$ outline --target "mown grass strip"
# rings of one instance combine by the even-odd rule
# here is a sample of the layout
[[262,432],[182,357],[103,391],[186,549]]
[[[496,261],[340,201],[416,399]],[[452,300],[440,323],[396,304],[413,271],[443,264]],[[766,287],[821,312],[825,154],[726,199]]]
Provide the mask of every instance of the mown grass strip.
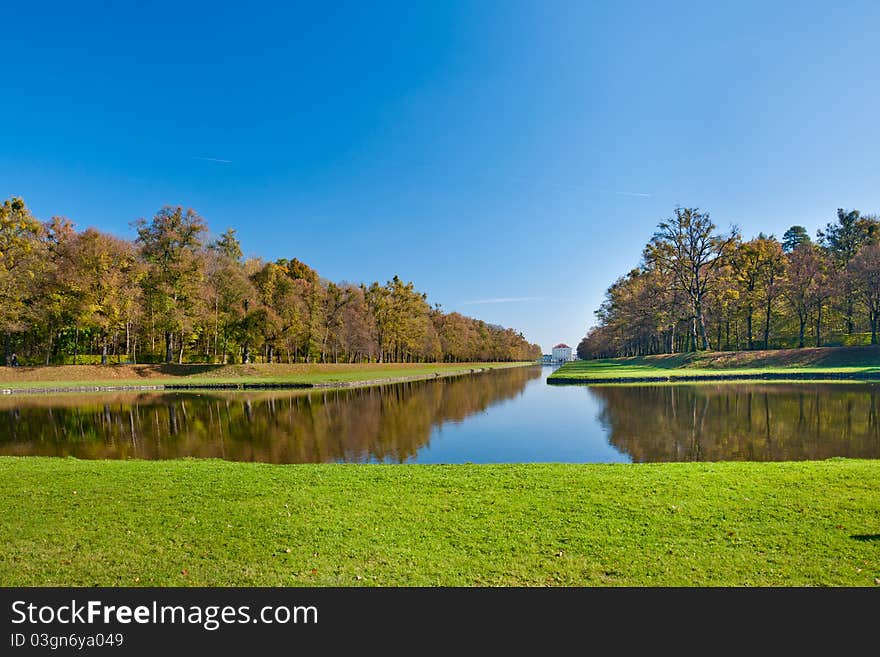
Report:
[[407,365],[397,364],[288,366],[284,365],[227,366],[103,366],[69,366],[30,368],[20,372],[13,368],[0,368],[0,393],[85,391],[92,390],[230,388],[250,388],[343,387],[353,385],[366,385],[464,374],[535,364],[502,362],[504,363],[446,363]]
[[29,457],[4,457],[0,459],[0,501],[4,510],[0,531],[0,585],[217,586],[416,586],[876,586],[880,579],[880,460],[755,463],[440,465],[268,465],[206,460],[156,461],[92,461]]
[[567,363],[553,372],[548,378],[549,383],[593,383],[722,380],[880,380],[880,347],[830,347],[826,348],[740,352],[706,352],[578,361]]

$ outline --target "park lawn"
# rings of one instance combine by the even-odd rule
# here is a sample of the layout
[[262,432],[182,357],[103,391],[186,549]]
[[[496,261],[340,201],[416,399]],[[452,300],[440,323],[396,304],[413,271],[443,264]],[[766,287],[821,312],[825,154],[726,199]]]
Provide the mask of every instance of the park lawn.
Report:
[[0,459],[0,498],[4,511],[0,531],[0,586],[549,586],[877,586],[880,578],[880,460],[634,464],[403,465],[348,464],[276,465],[204,460],[148,461],[85,461],[68,458],[4,457]]
[[433,377],[534,364],[517,362],[469,363],[299,364],[250,364],[222,365],[190,364],[139,364],[77,365],[18,367],[0,367],[0,389],[10,390],[71,389],[119,387],[183,385],[194,387],[232,384],[253,386],[266,385],[281,385],[302,386],[344,384]]
[[733,352],[704,352],[608,359],[584,360],[567,363],[553,372],[547,380],[554,382],[652,380],[667,380],[703,378],[710,379],[738,376],[751,376],[765,378],[807,378],[814,374],[818,380],[824,377],[838,377],[842,379],[880,378],[880,347],[835,347]]

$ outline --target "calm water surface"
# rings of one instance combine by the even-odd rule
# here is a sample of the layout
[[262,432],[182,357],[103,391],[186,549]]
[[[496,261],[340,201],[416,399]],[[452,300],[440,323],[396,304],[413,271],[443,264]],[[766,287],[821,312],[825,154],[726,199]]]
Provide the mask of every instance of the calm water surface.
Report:
[[68,455],[80,458],[145,459],[205,457],[278,463],[351,462],[487,463],[492,462],[628,462],[825,459],[831,457],[880,458],[880,384],[728,384],[627,386],[547,386],[549,367],[534,366],[447,379],[344,390],[153,393],[123,393],[8,396],[0,397],[0,455]]

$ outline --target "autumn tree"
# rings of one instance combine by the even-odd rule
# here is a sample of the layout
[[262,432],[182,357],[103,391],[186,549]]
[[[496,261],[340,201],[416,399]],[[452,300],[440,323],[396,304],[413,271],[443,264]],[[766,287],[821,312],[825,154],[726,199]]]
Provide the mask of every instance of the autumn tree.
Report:
[[822,284],[823,264],[819,250],[809,243],[801,243],[787,253],[787,274],[781,288],[782,294],[790,306],[797,319],[799,329],[798,336],[798,347],[805,347],[805,331],[811,313],[815,307],[817,296],[817,287]]
[[754,335],[753,328],[754,308],[758,298],[758,289],[762,270],[764,266],[764,254],[760,244],[756,239],[746,242],[737,242],[731,254],[730,262],[738,287],[740,303],[745,313],[746,325],[747,347],[750,350],[754,349]]
[[40,316],[46,331],[46,349],[44,363],[49,365],[56,344],[55,337],[64,327],[74,326],[74,346],[73,364],[77,363],[78,339],[78,331],[86,311],[82,304],[82,295],[77,288],[79,279],[76,273],[75,246],[78,234],[72,221],[64,217],[56,216],[44,224],[43,237],[45,252],[50,265],[46,268],[42,288]]
[[[880,239],[880,222],[875,217],[863,216],[859,210],[847,210],[841,208],[837,209],[837,222],[827,224],[824,230],[818,230],[819,242],[827,251],[838,272],[845,273],[851,261],[864,245],[873,243]],[[854,330],[855,290],[852,286],[854,281],[851,277],[841,276],[840,280],[843,285],[841,301],[845,319],[847,333],[852,334]]]
[[834,269],[824,252],[820,251],[818,254],[820,258],[820,266],[816,281],[811,291],[811,297],[813,308],[815,331],[815,347],[822,346],[824,311],[834,298],[840,294],[842,274]]
[[96,329],[100,338],[102,364],[107,364],[109,339],[112,332],[124,329],[127,322],[131,321],[139,302],[141,269],[134,246],[129,242],[90,228],[77,236],[73,244],[72,258],[79,289],[82,295],[81,299],[85,322]]
[[472,360],[470,349],[474,340],[472,324],[468,318],[456,312],[444,313],[436,307],[431,313],[431,317],[441,344],[441,349],[445,356],[445,360],[452,362],[461,362]]
[[877,334],[878,316],[880,316],[880,244],[873,242],[864,245],[849,262],[847,273],[850,283],[850,288],[854,291],[868,312],[871,334],[871,345],[878,344]]
[[228,363],[230,343],[237,331],[238,324],[245,315],[245,301],[257,297],[252,282],[245,273],[243,266],[227,252],[221,249],[212,248],[205,261],[205,274],[204,299],[206,310],[210,313],[211,339],[211,349],[213,356],[223,363]]
[[363,286],[363,291],[365,299],[371,314],[378,345],[378,363],[384,363],[392,341],[391,337],[395,330],[391,293],[387,286],[383,286],[376,282],[372,282],[369,287]]
[[331,336],[331,345],[334,355],[334,361],[338,360],[338,353],[346,354],[350,362],[361,362],[365,360],[371,360],[376,357],[377,349],[377,343],[371,327],[371,320],[363,289],[356,285],[349,283],[341,284],[347,301],[341,310],[342,315],[339,324],[339,328]]
[[700,212],[698,208],[685,208],[677,207],[672,217],[660,223],[646,251],[646,258],[663,264],[671,272],[673,284],[687,297],[692,315],[692,335],[697,349],[711,349],[704,314],[704,304],[714,270],[725,260],[736,237],[734,229],[728,237],[715,234],[716,225],[711,222],[709,213]]
[[39,273],[43,270],[42,245],[41,238],[43,231],[43,226],[31,213],[21,198],[14,197],[3,202],[0,208],[0,329],[5,333],[5,361],[8,366],[10,359],[10,337],[12,332],[25,330],[28,326],[28,312],[31,302],[38,293],[39,282]]
[[180,336],[178,361],[182,363],[186,331],[199,311],[199,292],[203,274],[203,234],[208,230],[202,218],[192,209],[185,209],[180,206],[166,206],[155,214],[151,221],[142,218],[133,223],[138,235],[136,240],[143,258],[149,264],[144,281],[144,291],[154,323],[164,334],[165,348],[165,362],[172,362],[175,333]]
[[763,341],[765,350],[770,347],[771,317],[774,302],[781,293],[780,283],[785,272],[785,258],[782,246],[772,235],[766,237],[761,234],[756,240],[761,254],[762,265],[760,269],[760,278],[761,300],[764,311],[764,326]]
[[294,300],[291,309],[296,313],[285,321],[285,334],[295,333],[298,337],[296,351],[302,353],[304,362],[311,362],[321,356],[322,327],[325,321],[324,315],[326,290],[315,270],[300,260],[293,258],[292,260],[280,259],[275,262],[293,283],[292,294]]

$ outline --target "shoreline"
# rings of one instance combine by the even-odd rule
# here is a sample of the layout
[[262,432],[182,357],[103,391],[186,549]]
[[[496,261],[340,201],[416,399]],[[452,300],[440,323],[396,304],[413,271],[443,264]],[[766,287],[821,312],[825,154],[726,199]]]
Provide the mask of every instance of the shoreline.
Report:
[[880,381],[880,346],[861,346],[857,347],[815,347],[792,349],[735,351],[706,351],[573,361],[565,364],[548,377],[547,383],[553,385],[590,384],[701,382],[726,381]]
[[346,381],[307,382],[289,381],[219,381],[215,383],[204,383],[165,382],[150,384],[132,384],[124,383],[116,384],[39,386],[27,387],[17,387],[0,384],[0,395],[46,394],[96,392],[121,392],[215,390],[248,390],[273,389],[290,390],[294,389],[313,390],[365,387],[455,377],[517,367],[528,367],[534,363],[517,363],[490,367],[486,366],[466,368],[445,372],[440,371],[429,374],[419,374]]
[[577,385],[631,383],[666,383],[689,382],[738,381],[756,380],[761,381],[794,381],[811,382],[834,381],[880,381],[880,373],[873,372],[833,373],[811,372],[792,372],[790,373],[755,373],[741,374],[677,375],[633,377],[609,377],[597,378],[548,376],[546,382],[550,385]]

